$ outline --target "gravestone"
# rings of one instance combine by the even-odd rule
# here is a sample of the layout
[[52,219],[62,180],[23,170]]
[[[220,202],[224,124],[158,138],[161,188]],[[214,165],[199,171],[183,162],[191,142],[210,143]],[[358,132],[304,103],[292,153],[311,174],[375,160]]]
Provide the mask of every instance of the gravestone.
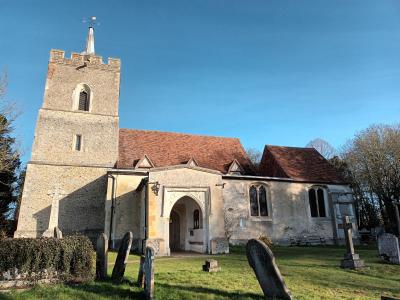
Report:
[[385,233],[386,234],[381,234],[378,238],[378,247],[379,255],[386,261],[393,264],[400,264],[400,255],[399,242],[398,238],[394,235],[393,234]]
[[105,233],[101,233],[103,234],[100,234],[97,240],[96,247],[96,278],[99,279],[103,279],[107,277],[108,254],[108,239]]
[[357,269],[365,267],[364,261],[360,259],[359,255],[355,253],[354,248],[354,246],[352,236],[352,224],[349,220],[349,216],[344,216],[343,219],[342,229],[343,229],[345,233],[345,237],[346,247],[347,252],[344,256],[344,258],[341,262],[341,266],[342,268],[351,269]]
[[112,280],[117,281],[122,281],[127,263],[130,250],[132,242],[133,236],[132,232],[127,232],[124,236],[121,242],[121,243],[116,260],[112,273]]
[[143,288],[144,288],[144,270],[145,256],[141,254],[139,268],[138,277],[137,281],[140,287]]
[[143,267],[144,275],[144,287],[145,291],[146,299],[151,300],[154,298],[154,258],[155,252],[153,248],[151,247],[146,247],[145,253],[144,268]]
[[274,256],[272,252],[266,244],[259,240],[255,239],[248,240],[246,247],[246,253],[248,261],[250,265],[254,271],[260,285],[266,298],[292,299],[290,292],[286,286],[277,265],[276,265]]
[[213,259],[208,259],[205,262],[204,266],[203,264],[203,271],[210,272],[217,272],[221,270],[221,269],[218,264],[218,261]]

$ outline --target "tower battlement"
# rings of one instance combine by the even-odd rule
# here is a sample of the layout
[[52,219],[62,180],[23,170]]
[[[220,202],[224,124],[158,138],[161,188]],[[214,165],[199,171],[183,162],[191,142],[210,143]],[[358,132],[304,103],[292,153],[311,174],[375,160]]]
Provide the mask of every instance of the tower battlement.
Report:
[[82,54],[80,53],[72,52],[70,58],[65,58],[65,51],[61,50],[53,49],[50,52],[50,62],[53,63],[69,65],[79,67],[84,65],[88,67],[92,67],[107,70],[120,72],[120,68],[121,64],[120,59],[114,58],[108,58],[108,64],[103,63],[102,56]]

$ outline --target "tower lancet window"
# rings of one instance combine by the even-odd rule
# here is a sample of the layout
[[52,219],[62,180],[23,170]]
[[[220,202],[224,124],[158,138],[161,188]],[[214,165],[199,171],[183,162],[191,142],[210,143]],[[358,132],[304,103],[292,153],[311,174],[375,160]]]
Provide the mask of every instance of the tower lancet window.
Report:
[[91,109],[91,104],[93,96],[92,92],[91,90],[87,84],[79,83],[74,91],[73,96],[74,101],[73,102],[74,110],[83,111],[90,111]]
[[80,134],[76,134],[78,135],[75,135],[75,147],[74,147],[76,151],[81,151],[82,140],[82,136]]
[[82,111],[88,111],[89,109],[89,100],[88,93],[85,91],[81,91],[79,97],[79,105],[78,109]]

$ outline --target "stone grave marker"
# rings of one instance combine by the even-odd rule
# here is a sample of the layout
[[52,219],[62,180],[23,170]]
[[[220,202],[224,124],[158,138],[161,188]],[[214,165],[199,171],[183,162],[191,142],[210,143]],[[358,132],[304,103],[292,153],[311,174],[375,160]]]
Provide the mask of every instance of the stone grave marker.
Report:
[[385,234],[381,234],[378,238],[378,247],[379,255],[386,261],[393,264],[400,264],[400,256],[399,241],[397,237],[395,235],[387,233],[383,233]]
[[141,254],[139,268],[138,277],[137,281],[140,287],[143,288],[144,288],[144,268],[145,256]]
[[344,216],[343,218],[343,222],[342,226],[341,226],[345,233],[345,239],[347,252],[344,256],[344,258],[341,262],[341,266],[342,268],[351,269],[357,269],[365,267],[364,261],[360,259],[359,255],[355,253],[354,248],[354,246],[352,236],[352,224],[349,220],[349,216]]
[[103,279],[107,277],[108,254],[108,239],[105,233],[101,233],[103,234],[100,234],[97,240],[96,247],[96,278],[99,279]]
[[248,261],[250,265],[254,271],[260,285],[266,298],[293,299],[288,288],[287,288],[281,275],[277,265],[276,265],[274,256],[272,252],[266,244],[259,240],[255,239],[248,240],[246,247],[246,253]]
[[204,266],[203,264],[203,271],[210,272],[217,272],[221,270],[221,267],[219,267],[218,262],[217,260],[212,259],[207,259],[205,262]]
[[144,270],[144,286],[146,298],[148,300],[152,300],[154,297],[154,256],[155,252],[153,248],[148,246],[145,251],[145,256],[143,272]]
[[116,260],[112,273],[112,280],[117,281],[122,281],[127,263],[133,238],[133,236],[132,232],[127,232],[124,236],[121,242],[121,243]]

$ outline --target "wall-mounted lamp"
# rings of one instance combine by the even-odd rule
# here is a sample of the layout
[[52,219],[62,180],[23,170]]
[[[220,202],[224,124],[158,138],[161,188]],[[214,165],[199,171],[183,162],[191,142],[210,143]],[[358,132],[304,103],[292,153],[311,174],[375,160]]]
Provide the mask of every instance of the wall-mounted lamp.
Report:
[[158,196],[159,188],[160,190],[160,185],[158,181],[154,182],[149,182],[149,184],[152,184],[151,190],[153,191],[156,196]]

